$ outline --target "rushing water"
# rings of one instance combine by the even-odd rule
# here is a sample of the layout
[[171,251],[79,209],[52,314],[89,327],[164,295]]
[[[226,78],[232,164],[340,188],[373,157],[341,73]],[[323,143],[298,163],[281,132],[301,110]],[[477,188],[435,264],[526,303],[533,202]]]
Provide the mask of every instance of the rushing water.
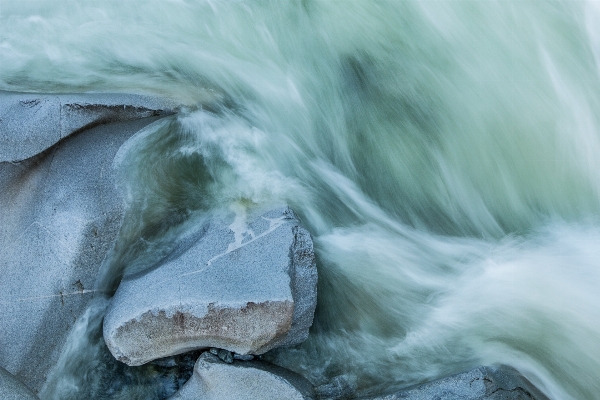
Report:
[[[596,399],[600,390],[600,8],[594,1],[183,1],[0,1],[0,89],[48,92],[119,91],[162,95],[186,105],[178,116],[162,120],[139,134],[122,149],[117,162],[129,208],[113,257],[104,267],[99,285],[114,287],[127,268],[136,272],[153,264],[186,229],[213,208],[285,201],[294,206],[313,235],[319,262],[319,305],[310,338],[301,346],[272,353],[269,358],[308,377],[316,386],[342,374],[364,395],[429,380],[481,364],[504,363],[518,369],[552,398]],[[46,398],[111,397],[102,383],[86,383],[85,377],[114,373],[115,367],[100,368],[106,361],[96,330],[106,300],[98,299],[76,326]]]

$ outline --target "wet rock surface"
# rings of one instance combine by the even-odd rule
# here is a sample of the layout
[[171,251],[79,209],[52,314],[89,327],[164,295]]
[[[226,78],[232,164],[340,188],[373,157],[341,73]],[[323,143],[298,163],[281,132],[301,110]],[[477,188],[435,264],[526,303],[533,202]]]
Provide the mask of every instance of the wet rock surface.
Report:
[[[37,392],[45,381],[47,373],[56,361],[68,332],[94,294],[94,285],[99,268],[113,244],[121,224],[124,210],[123,198],[116,186],[113,165],[115,155],[122,144],[134,134],[160,117],[153,117],[129,121],[103,124],[69,137],[55,144],[51,140],[40,147],[30,147],[31,152],[44,151],[21,162],[0,162],[0,269],[2,276],[0,283],[0,324],[2,331],[0,338],[0,364]],[[13,94],[9,101],[34,113],[36,125],[48,131],[60,129],[62,121],[52,109],[51,101],[28,100],[32,94]],[[7,126],[14,128],[23,114],[10,114],[10,107],[6,108],[7,97],[2,91],[0,108],[2,115],[0,140],[4,140]],[[79,122],[73,122],[71,126],[89,126],[88,121],[98,121],[97,114],[91,115],[80,109]],[[28,120],[23,120],[22,141],[37,142],[38,138],[29,136],[27,129],[35,129]],[[76,103],[94,103],[104,96],[94,95],[86,102],[87,95],[73,95],[70,99],[78,99]],[[11,146],[4,141],[0,149],[9,151]],[[6,112],[14,119],[7,122]],[[131,98],[123,95],[123,101]],[[119,107],[127,109],[128,104]]]
[[448,400],[549,400],[544,394],[515,370],[506,366],[482,366],[472,370],[406,389],[396,393],[380,397],[369,397],[370,400],[429,400],[433,399]]
[[205,352],[199,358],[194,368],[194,373],[190,379],[170,400],[218,399],[225,400],[255,399],[274,400],[286,399],[293,400],[315,399],[312,384],[299,375],[276,366],[259,361],[234,361],[230,363],[225,363],[209,352]]
[[127,121],[156,116],[161,116],[173,113],[176,105],[170,101],[153,97],[140,95],[95,93],[83,94],[49,94],[21,93],[0,91],[0,162],[13,162],[25,160],[45,150],[66,137],[101,124],[122,121]]
[[192,349],[213,347],[241,354],[261,354],[275,347],[297,344],[306,339],[315,309],[317,275],[312,243],[309,233],[301,227],[295,214],[286,206],[265,213],[249,216],[228,214],[216,216],[182,242],[181,246],[158,267],[148,272],[124,278],[111,303],[104,319],[104,339],[115,358],[130,365],[139,365],[154,359],[184,352]]
[[7,400],[38,400],[38,398],[28,387],[7,371],[4,368],[0,367],[0,399]]

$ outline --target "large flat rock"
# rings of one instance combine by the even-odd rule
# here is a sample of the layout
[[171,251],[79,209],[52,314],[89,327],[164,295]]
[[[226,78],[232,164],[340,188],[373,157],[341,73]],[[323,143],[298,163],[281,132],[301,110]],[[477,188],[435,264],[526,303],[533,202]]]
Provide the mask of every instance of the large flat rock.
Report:
[[173,396],[168,400],[241,400],[246,399],[279,400],[283,399],[290,400],[305,400],[315,398],[312,386],[308,381],[296,374],[279,367],[258,361],[235,361],[230,364],[222,362],[215,356],[207,352],[201,355],[194,368],[194,373],[188,382]]
[[[2,276],[0,283],[0,365],[15,375],[36,392],[41,388],[48,372],[56,361],[70,329],[92,296],[97,273],[119,230],[124,212],[124,201],[116,185],[112,163],[118,149],[132,135],[158,118],[154,117],[133,121],[104,124],[70,137],[37,156],[19,163],[0,163],[0,269]],[[49,119],[45,123],[54,125],[55,120]]]
[[297,344],[305,340],[312,322],[316,301],[317,274],[312,242],[309,233],[301,226],[295,214],[286,206],[265,213],[247,217],[244,212],[214,217],[186,240],[162,265],[142,275],[124,278],[113,299],[104,319],[104,338],[112,354],[118,359],[130,365],[139,365],[155,359],[206,347],[220,348],[241,354],[261,354],[275,347]]
[[97,93],[81,94],[47,94],[23,93],[0,91],[0,162],[15,162],[30,158],[47,149],[59,141],[70,135],[101,124],[165,115],[173,112],[175,105],[172,101],[142,95]]
[[549,400],[544,394],[515,370],[505,366],[482,366],[471,370],[410,388],[386,396],[369,398],[369,400],[428,400],[432,399],[449,400]]

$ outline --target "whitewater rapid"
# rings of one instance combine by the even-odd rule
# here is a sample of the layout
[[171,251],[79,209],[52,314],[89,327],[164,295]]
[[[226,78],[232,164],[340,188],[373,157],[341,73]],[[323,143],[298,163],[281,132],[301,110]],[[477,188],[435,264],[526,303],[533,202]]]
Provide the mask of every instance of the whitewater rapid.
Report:
[[[149,126],[122,148],[115,163],[129,208],[112,258],[104,265],[98,288],[115,288],[123,274],[146,269],[211,209],[286,202],[296,210],[314,238],[319,270],[318,308],[310,338],[301,346],[271,353],[270,360],[300,373],[319,386],[337,375],[356,383],[360,394],[369,394],[426,381],[483,364],[504,363],[517,369],[553,399],[594,399],[600,391],[600,8],[595,1],[256,1],[43,1],[19,2],[0,0],[0,90],[47,92],[127,92],[164,96],[184,105],[180,113]],[[100,298],[78,323],[51,384],[46,387],[45,398],[127,398],[130,394],[107,394],[105,383],[119,368],[109,366],[97,329],[106,301]],[[139,398],[155,396],[140,386]]]

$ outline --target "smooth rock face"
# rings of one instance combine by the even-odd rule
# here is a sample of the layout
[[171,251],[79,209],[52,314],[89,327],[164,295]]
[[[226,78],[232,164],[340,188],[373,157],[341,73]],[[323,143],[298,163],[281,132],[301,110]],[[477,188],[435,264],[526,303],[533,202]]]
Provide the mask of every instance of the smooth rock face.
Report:
[[104,338],[112,354],[118,359],[130,365],[139,365],[155,359],[200,348],[215,347],[241,354],[261,354],[275,347],[296,344],[305,340],[312,322],[316,301],[317,274],[312,242],[309,233],[299,225],[296,215],[286,206],[246,220],[245,215],[214,217],[183,243],[162,265],[143,275],[124,278],[107,311],[104,321]]
[[28,387],[7,371],[4,368],[0,367],[0,399],[5,400],[39,400],[38,398]]
[[549,400],[543,393],[512,368],[504,366],[496,367],[479,367],[469,371],[407,389],[397,393],[382,397],[370,398],[372,400],[428,400],[432,399],[449,400]]
[[14,162],[27,159],[47,149],[65,137],[100,124],[121,121],[126,121],[172,113],[176,105],[170,101],[142,95],[96,93],[84,94],[53,94],[49,95],[9,92],[0,91],[0,162]]
[[[93,288],[98,270],[113,242],[122,222],[124,202],[115,182],[112,163],[118,149],[128,138],[158,118],[149,118],[140,120],[101,125],[68,138],[41,154],[20,163],[0,163],[0,270],[2,274],[0,281],[0,364],[37,392],[45,381],[47,373],[56,361],[69,331],[93,294]],[[46,124],[55,124],[51,118]]]
[[190,379],[170,400],[239,400],[248,399],[279,400],[283,399],[291,400],[315,399],[312,385],[308,381],[296,374],[276,366],[258,361],[235,361],[231,364],[224,363],[212,354],[205,352],[199,358],[194,369],[194,373]]

